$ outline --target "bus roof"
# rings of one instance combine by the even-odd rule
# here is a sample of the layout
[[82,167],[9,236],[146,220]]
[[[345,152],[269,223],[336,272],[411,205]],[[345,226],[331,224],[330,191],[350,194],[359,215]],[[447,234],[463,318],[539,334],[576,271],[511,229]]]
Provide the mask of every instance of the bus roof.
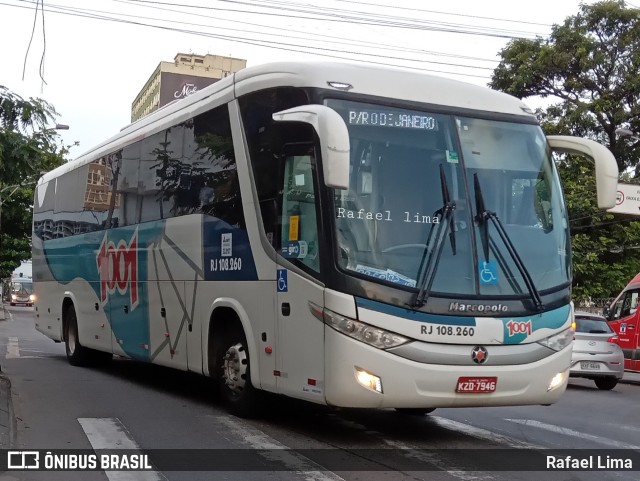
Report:
[[405,69],[378,66],[332,62],[279,62],[250,67],[239,71],[179,101],[171,103],[123,128],[119,133],[88,151],[75,160],[67,163],[44,175],[38,182],[43,183],[156,132],[206,110],[207,102],[226,97],[228,101],[251,92],[278,86],[332,88],[330,83],[345,83],[351,86],[348,92],[366,95],[446,106],[454,108],[519,116],[530,120],[534,118],[530,109],[519,99],[485,87]]
[[33,279],[30,277],[12,277],[7,279],[13,283],[33,283]]

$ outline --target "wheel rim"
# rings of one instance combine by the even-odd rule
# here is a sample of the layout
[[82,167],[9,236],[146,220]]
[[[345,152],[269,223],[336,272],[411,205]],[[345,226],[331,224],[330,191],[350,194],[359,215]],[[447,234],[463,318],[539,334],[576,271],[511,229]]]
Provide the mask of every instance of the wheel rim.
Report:
[[224,357],[223,372],[223,378],[226,386],[233,394],[240,395],[244,390],[246,382],[246,376],[248,361],[245,349],[241,343],[237,343],[229,348],[226,352]]
[[71,355],[72,357],[76,349],[76,336],[75,332],[73,328],[69,328],[67,334],[67,345],[70,356]]

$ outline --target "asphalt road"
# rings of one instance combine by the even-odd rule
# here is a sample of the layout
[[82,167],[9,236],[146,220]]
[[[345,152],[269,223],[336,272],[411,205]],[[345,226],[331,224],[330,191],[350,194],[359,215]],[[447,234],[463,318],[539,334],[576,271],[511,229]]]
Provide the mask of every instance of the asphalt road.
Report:
[[[335,410],[280,398],[270,398],[264,416],[250,421],[230,416],[213,393],[209,382],[204,377],[120,359],[103,368],[77,368],[67,364],[63,345],[55,343],[34,330],[31,308],[11,308],[9,317],[0,323],[0,366],[12,384],[12,398],[17,425],[14,449],[97,449],[104,448],[163,449],[175,451],[150,452],[155,472],[0,472],[0,481],[29,480],[240,480],[371,481],[424,480],[436,481],[509,480],[638,480],[640,464],[634,465],[635,471],[568,471],[526,471],[519,468],[519,452],[545,453],[545,449],[573,449],[576,457],[613,450],[640,450],[640,384],[619,384],[612,392],[599,391],[591,381],[573,379],[563,399],[551,407],[536,406],[474,409],[440,409],[425,417],[406,417],[387,410]],[[177,449],[216,449],[223,453],[233,470],[181,471],[161,468],[173,457],[183,455]],[[505,465],[514,467],[512,471],[503,471]],[[619,451],[623,457],[631,451]]]

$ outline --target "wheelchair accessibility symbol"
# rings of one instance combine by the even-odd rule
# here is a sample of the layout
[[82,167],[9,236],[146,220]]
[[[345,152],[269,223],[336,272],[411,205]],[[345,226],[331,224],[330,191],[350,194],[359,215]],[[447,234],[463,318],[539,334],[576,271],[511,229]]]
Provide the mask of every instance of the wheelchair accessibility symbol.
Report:
[[277,292],[287,292],[288,290],[287,275],[287,270],[285,269],[278,269],[277,272]]
[[480,282],[484,284],[494,285],[498,283],[497,270],[497,265],[495,261],[479,261],[478,265]]

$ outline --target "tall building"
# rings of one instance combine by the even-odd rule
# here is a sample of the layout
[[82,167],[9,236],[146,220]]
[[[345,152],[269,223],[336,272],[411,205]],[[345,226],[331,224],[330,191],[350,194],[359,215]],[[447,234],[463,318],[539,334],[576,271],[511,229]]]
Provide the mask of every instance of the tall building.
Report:
[[178,53],[173,62],[161,61],[151,76],[136,97],[132,104],[131,115],[132,122],[141,118],[175,100],[183,98],[225,77],[246,67],[246,60],[229,57],[208,54],[203,56],[199,55]]

